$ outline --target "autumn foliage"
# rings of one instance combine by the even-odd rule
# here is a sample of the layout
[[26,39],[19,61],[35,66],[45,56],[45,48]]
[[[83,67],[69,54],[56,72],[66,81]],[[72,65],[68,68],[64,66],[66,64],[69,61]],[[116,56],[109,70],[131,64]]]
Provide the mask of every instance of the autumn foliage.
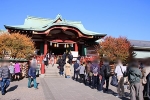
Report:
[[23,58],[27,59],[28,56],[34,54],[35,48],[34,49],[34,44],[30,37],[28,37],[28,36],[17,33],[9,34],[8,33],[0,35],[0,57],[4,57],[5,53],[4,55],[4,51],[8,51],[10,52],[10,56],[14,58]]
[[132,54],[132,49],[131,51],[132,46],[131,46],[129,41],[124,37],[114,38],[110,36],[106,37],[105,37],[103,42],[100,43],[100,46],[99,53],[101,57],[103,56],[107,56],[110,60],[111,61],[113,62],[114,61],[117,59],[120,59],[125,62],[130,58],[131,58]]

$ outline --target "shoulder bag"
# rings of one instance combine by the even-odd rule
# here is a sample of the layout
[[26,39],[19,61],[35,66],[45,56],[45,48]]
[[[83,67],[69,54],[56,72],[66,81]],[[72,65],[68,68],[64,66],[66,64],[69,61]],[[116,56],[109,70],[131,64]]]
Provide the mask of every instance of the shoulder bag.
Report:
[[121,66],[120,67],[121,71],[123,75],[123,77],[127,77],[127,72],[125,70],[123,73]]

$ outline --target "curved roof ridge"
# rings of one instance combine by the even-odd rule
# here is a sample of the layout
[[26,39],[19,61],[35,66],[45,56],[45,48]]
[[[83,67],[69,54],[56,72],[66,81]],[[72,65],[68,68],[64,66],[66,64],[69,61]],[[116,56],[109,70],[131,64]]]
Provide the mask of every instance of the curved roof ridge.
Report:
[[31,16],[28,15],[26,19],[32,19],[45,20],[51,20],[53,19],[39,17]]
[[66,22],[77,23],[81,24],[82,22],[81,21],[77,21],[65,20]]

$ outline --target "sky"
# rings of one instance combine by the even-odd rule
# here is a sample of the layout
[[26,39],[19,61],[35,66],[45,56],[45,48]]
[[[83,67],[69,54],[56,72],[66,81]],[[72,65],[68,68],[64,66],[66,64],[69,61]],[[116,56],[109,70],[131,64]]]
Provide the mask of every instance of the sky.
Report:
[[126,37],[129,39],[150,41],[150,0],[0,0],[0,29],[5,30],[4,25],[22,25],[24,22],[24,20],[28,15],[33,16],[45,18],[50,18],[54,19],[58,14],[62,15],[63,19],[75,21],[81,21],[85,28],[88,30],[100,33],[106,34],[109,36],[117,37],[122,36]]

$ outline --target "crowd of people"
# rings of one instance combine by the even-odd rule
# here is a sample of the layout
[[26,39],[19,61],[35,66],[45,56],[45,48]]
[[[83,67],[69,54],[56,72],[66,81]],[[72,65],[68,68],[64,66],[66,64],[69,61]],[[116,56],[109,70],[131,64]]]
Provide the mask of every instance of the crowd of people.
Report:
[[[8,86],[9,88],[10,82],[16,81],[19,81],[24,77],[28,76],[28,88],[31,88],[31,83],[33,80],[34,84],[34,88],[37,89],[38,89],[37,86],[36,78],[37,60],[36,61],[35,57],[33,57],[29,64],[26,62],[22,63],[16,62],[14,63],[9,61],[9,59],[3,59],[0,64],[0,75],[1,91],[2,95],[4,95],[8,92],[7,91]],[[28,68],[28,64],[30,66],[28,70],[25,69],[24,67]],[[25,75],[25,74],[26,70],[27,72],[26,74],[28,75]]]
[[[150,94],[149,90],[150,90],[149,86],[150,82],[150,64],[148,59],[147,62],[143,64],[139,64],[136,60],[132,60],[129,64],[124,64],[119,58],[114,65],[115,67],[113,71],[111,67],[110,68],[110,63],[108,58],[106,57],[105,56],[101,62],[97,59],[96,59],[92,61],[81,61],[81,57],[79,56],[75,62],[73,64],[73,55],[70,53],[67,54],[65,53],[61,56],[59,56],[59,58],[56,63],[58,64],[58,67],[60,72],[60,76],[65,76],[65,78],[71,78],[71,76],[72,76],[73,80],[78,81],[83,84],[88,85],[93,89],[97,89],[98,91],[106,93],[109,92],[109,87],[110,83],[113,86],[117,87],[117,93],[116,97],[121,98],[126,96],[124,90],[124,85],[128,85],[130,92],[130,99],[133,100],[150,100]],[[19,81],[21,76],[22,70],[22,69],[21,65],[17,62],[13,63],[6,60],[5,60],[1,63],[0,70],[1,90],[2,95],[5,95],[7,91],[5,90],[9,87],[10,81],[15,81],[15,80]],[[36,81],[36,77],[37,61],[35,57],[34,56],[30,62],[28,72],[28,88],[31,88],[31,84],[33,81],[34,85],[34,89],[38,89],[38,86]],[[74,75],[72,75],[71,74],[71,67],[75,68],[74,69]],[[43,60],[45,62],[48,57],[48,56],[46,56],[47,58]],[[54,63],[52,63],[52,66],[54,66]],[[106,87],[104,89],[104,83]],[[54,57],[54,56],[55,55],[51,56]]]
[[[127,64],[123,63],[122,61],[118,59],[115,64],[115,68],[113,71],[112,68],[110,67],[110,63],[108,59],[109,58],[103,58],[102,64],[100,64],[99,60],[96,59],[91,62],[91,61],[86,62],[82,62],[80,61],[81,57],[79,56],[73,65],[74,69],[74,71],[73,80],[80,81],[78,82],[82,83],[86,85],[89,85],[92,89],[96,89],[101,92],[105,92],[105,93],[109,92],[109,84],[111,84],[113,86],[117,87],[117,93],[116,97],[120,98],[125,97],[126,97],[124,90],[125,89],[125,85],[127,85],[129,90],[130,90],[130,99],[133,100],[150,100],[150,94],[149,90],[150,90],[149,86],[150,78],[150,64],[149,64],[141,65],[138,61],[134,60]],[[60,71],[60,75],[63,76],[63,75],[67,78],[71,78],[71,73],[72,61],[70,64],[69,56],[71,55],[68,55],[64,54],[64,55],[59,57],[59,59],[57,63],[59,66]],[[116,79],[117,82],[115,84],[113,83]],[[106,87],[104,89],[104,83]]]

